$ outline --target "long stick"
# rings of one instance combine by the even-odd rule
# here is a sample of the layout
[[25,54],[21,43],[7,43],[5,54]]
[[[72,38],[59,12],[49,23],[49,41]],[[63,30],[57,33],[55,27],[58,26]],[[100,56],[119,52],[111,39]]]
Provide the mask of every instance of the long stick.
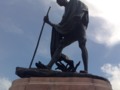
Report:
[[[38,48],[40,41],[43,30],[45,23],[44,21],[43,23],[39,37],[37,43],[33,56],[31,62],[29,66],[30,69],[31,67],[33,62]],[[50,6],[47,12],[47,16],[48,15],[51,8]]]

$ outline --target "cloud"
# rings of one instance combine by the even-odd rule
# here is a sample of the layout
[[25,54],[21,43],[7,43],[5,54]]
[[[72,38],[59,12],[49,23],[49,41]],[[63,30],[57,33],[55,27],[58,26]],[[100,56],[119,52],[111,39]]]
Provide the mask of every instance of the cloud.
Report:
[[[103,19],[103,22],[99,23],[100,22],[96,20],[98,19],[94,19],[95,22],[91,21],[89,22],[95,26],[92,28],[97,27],[94,25],[98,24],[98,27],[96,28],[101,28],[102,26],[102,30],[100,30],[96,29],[96,32],[93,32],[91,28],[88,28],[88,30],[91,29],[90,31],[94,33],[95,33],[94,36],[95,39],[97,43],[103,44],[110,47],[115,45],[119,43],[120,43],[120,22],[119,18],[120,14],[119,7],[120,9],[119,0],[81,0],[84,2],[88,5],[89,9],[89,13],[91,17]],[[93,38],[89,38],[92,40],[93,40]],[[109,33],[109,37],[108,35]],[[105,24],[102,24],[103,23]],[[96,33],[97,32],[99,33]],[[104,33],[105,32],[107,33]]]
[[0,76],[0,90],[9,90],[9,89],[11,85],[11,81],[10,80],[6,78],[1,78]]
[[117,65],[117,66],[109,64],[104,64],[106,65],[102,66],[101,70],[102,68],[102,70],[106,75],[110,81],[112,85],[113,89],[114,90],[120,90],[120,64]]
[[[90,16],[90,20],[89,27],[87,31],[88,37],[89,39],[100,44],[104,44],[108,46],[114,45],[113,44],[113,43],[110,38],[111,36],[112,38],[112,33],[113,31],[111,29],[113,25],[110,23],[109,23],[104,19],[100,17],[96,16]],[[108,26],[110,27],[107,27]]]

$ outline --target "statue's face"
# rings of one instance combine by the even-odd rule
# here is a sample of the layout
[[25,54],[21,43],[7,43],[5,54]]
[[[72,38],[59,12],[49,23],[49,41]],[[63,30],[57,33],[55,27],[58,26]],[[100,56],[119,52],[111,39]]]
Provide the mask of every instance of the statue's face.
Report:
[[57,0],[57,3],[61,6],[65,6],[65,3],[68,1],[66,0]]

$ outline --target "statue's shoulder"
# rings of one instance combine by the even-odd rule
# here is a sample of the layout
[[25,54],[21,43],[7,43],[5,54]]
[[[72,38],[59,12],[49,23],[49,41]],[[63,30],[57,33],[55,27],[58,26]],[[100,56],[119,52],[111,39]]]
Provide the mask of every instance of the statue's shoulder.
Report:
[[88,11],[88,6],[83,2],[79,0],[78,1],[78,3],[80,7],[86,11]]

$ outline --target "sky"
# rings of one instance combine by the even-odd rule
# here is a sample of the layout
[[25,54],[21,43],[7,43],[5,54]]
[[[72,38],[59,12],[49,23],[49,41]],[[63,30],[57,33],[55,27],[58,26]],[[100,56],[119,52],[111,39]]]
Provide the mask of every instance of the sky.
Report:
[[[8,90],[13,80],[20,78],[15,75],[15,68],[19,66],[19,67],[23,67],[28,68],[33,54],[42,25],[43,21],[43,18],[46,14],[47,10],[50,6],[52,7],[49,14],[50,21],[54,23],[59,23],[61,19],[64,12],[64,8],[60,7],[56,4],[55,0],[0,0],[0,90]],[[120,0],[81,0],[88,6],[89,10],[89,18],[90,20],[88,28],[86,32],[87,34],[87,47],[89,55],[89,73],[96,75],[98,75],[109,79],[113,87],[113,90],[119,90],[120,88],[120,77],[118,77],[120,74],[120,59],[119,55],[120,51],[120,17],[120,12],[118,9],[120,8],[119,1]],[[49,25],[45,24],[44,30],[42,36],[38,50],[34,61],[32,67],[35,67],[35,62],[41,61],[45,64],[47,64],[51,58],[50,55],[50,48],[51,28]],[[81,52],[78,46],[78,42],[76,42],[66,48],[62,51],[66,54],[77,63],[79,61],[82,61]],[[79,72],[79,71],[83,69],[83,67],[82,62],[81,63],[81,64],[77,71]]]

